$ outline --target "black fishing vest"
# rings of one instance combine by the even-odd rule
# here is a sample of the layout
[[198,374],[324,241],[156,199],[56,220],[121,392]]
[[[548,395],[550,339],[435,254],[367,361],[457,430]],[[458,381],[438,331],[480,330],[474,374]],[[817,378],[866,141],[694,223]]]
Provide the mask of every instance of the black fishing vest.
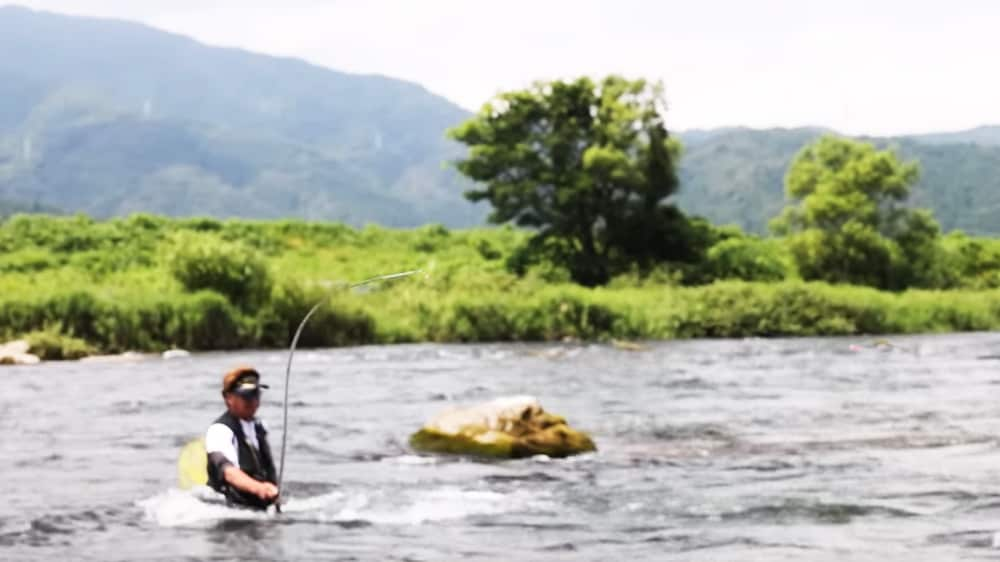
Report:
[[[254,424],[259,449],[255,452],[245,436],[242,426],[237,418],[227,411],[214,422],[222,424],[229,428],[236,437],[239,464],[239,468],[248,475],[258,481],[265,481],[277,484],[277,478],[272,456],[267,440],[267,432],[259,421],[254,420]],[[207,467],[209,485],[215,490],[225,495],[230,502],[257,508],[266,508],[274,500],[263,500],[252,494],[235,489],[225,481],[223,474],[212,462],[208,460]]]

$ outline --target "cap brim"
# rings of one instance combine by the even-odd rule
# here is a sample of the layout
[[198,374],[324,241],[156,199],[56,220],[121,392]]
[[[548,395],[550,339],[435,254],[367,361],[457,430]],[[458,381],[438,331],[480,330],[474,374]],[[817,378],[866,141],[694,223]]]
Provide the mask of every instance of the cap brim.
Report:
[[253,383],[248,383],[237,384],[232,390],[232,392],[243,394],[258,392],[260,390],[269,388],[268,385]]

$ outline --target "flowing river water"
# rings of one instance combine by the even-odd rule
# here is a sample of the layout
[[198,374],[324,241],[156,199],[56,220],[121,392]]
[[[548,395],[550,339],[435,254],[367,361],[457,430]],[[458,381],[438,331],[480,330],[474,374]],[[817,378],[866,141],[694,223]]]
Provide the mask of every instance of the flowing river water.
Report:
[[[241,362],[255,365],[272,386],[258,414],[271,426],[272,446],[279,451],[284,351],[197,354],[173,361],[154,357],[128,362],[69,362],[0,369],[0,560],[632,560],[908,560],[997,559],[994,536],[1000,529],[1000,333],[895,338],[886,346],[867,338],[713,340],[648,343],[640,352],[600,345],[413,345],[298,351],[292,374],[284,514],[279,516],[232,510],[177,489],[176,460],[181,444],[200,433],[223,409],[218,390],[222,373]],[[595,437],[599,452],[564,460],[542,458],[497,462],[416,454],[407,447],[407,437],[427,419],[448,408],[525,393]]]

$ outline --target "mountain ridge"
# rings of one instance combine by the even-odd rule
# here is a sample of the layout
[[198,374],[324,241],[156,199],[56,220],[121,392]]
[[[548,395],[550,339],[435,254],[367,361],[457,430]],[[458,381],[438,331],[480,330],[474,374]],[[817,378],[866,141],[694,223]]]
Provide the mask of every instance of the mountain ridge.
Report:
[[[8,7],[0,9],[0,178],[0,198],[51,202],[56,193],[72,190],[91,204],[70,208],[108,217],[117,211],[107,202],[109,189],[129,208],[158,211],[114,185],[124,182],[155,184],[169,192],[177,183],[158,183],[156,172],[172,166],[189,167],[199,177],[211,176],[203,195],[210,207],[231,209],[233,216],[302,216],[360,223],[374,221],[396,226],[412,226],[434,220],[457,224],[480,224],[485,213],[483,206],[455,205],[455,195],[472,186],[445,163],[460,156],[462,147],[444,137],[444,131],[469,115],[464,109],[416,84],[375,75],[348,74],[296,59],[255,54],[239,49],[206,46],[194,40],[131,22],[64,16]],[[130,138],[141,157],[135,168],[145,173],[114,173],[120,159],[93,150],[89,143],[71,141],[109,130],[119,130],[118,146]],[[205,153],[179,144],[202,146],[212,154],[223,153],[249,170],[239,185],[211,172],[212,163]],[[269,212],[233,204],[232,191],[249,186],[254,196],[269,195]],[[59,173],[43,173],[43,161],[78,164]],[[163,135],[149,139],[133,134],[135,129],[158,127]],[[364,204],[366,197],[383,198],[398,209]],[[156,152],[178,156],[178,161],[158,162]],[[286,153],[281,162],[266,158],[268,150]],[[96,169],[111,175],[100,181],[89,181]],[[174,209],[179,213],[196,212],[201,204]],[[166,129],[171,129],[175,144],[165,143]],[[312,169],[297,164],[300,160],[310,161]],[[294,192],[308,197],[280,197]]]
[[[130,21],[60,15],[14,6],[0,6],[0,209],[82,211],[101,218],[139,211],[181,216],[201,214],[223,217],[269,218],[290,217],[409,227],[432,222],[458,227],[482,224],[488,208],[467,202],[461,194],[473,186],[447,164],[464,155],[464,147],[447,139],[444,132],[472,114],[419,84],[376,74],[350,74],[291,57],[258,54],[241,48],[211,46],[185,36]],[[783,177],[789,162],[803,145],[822,134],[838,134],[824,127],[754,129],[740,126],[671,132],[684,143],[677,201],[683,211],[762,234],[784,204]],[[923,176],[913,193],[912,204],[931,207],[946,230],[960,228],[974,234],[1000,234],[992,209],[1000,209],[1000,125],[985,125],[971,129],[895,137],[853,137],[900,149],[901,157],[921,160]]]

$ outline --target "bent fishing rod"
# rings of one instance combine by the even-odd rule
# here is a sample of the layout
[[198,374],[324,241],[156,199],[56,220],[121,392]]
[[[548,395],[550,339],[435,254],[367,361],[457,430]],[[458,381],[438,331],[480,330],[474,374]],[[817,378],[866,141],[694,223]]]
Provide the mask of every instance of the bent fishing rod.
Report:
[[[290,345],[285,375],[283,409],[283,430],[279,469],[277,485],[279,495],[275,502],[276,511],[280,514],[280,497],[282,486],[287,440],[289,392],[289,385],[292,362],[297,343],[306,324],[310,318],[324,303],[328,302],[333,291],[327,294],[309,310],[297,327]],[[390,280],[409,276],[422,271],[418,269],[396,273],[376,276],[352,284],[346,287],[346,291],[352,289],[376,282]]]

